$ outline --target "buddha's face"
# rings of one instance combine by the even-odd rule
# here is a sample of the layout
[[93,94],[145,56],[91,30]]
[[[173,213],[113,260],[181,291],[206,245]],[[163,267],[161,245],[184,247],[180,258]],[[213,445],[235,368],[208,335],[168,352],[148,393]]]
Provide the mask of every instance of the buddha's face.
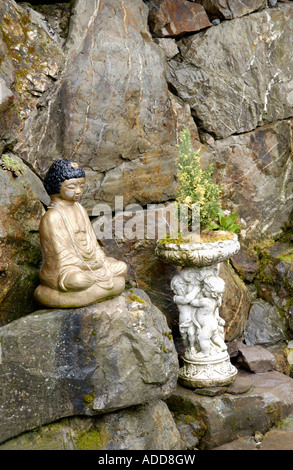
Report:
[[61,188],[60,192],[58,196],[61,199],[66,201],[73,202],[79,201],[83,193],[85,181],[85,180],[84,176],[83,178],[75,178],[67,180],[66,180],[61,184]]

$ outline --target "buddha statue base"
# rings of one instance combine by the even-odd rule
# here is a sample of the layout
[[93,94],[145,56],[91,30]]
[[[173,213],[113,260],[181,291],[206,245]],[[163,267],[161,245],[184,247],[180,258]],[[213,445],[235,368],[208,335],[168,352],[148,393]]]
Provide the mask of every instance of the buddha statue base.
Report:
[[86,306],[120,295],[125,289],[125,276],[116,276],[114,286],[110,289],[105,289],[96,284],[93,285],[87,289],[80,291],[62,292],[44,285],[39,285],[34,292],[34,297],[38,303],[49,308],[76,308]]

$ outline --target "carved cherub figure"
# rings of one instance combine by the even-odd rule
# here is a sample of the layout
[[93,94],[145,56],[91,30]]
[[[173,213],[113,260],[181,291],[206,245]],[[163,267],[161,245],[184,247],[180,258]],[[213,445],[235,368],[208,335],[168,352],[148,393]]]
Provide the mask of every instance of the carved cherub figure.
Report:
[[201,282],[205,274],[205,270],[200,270],[192,268],[185,268],[180,271],[180,273],[173,278],[171,282],[171,288],[175,294],[173,299],[177,306],[179,311],[179,330],[186,350],[186,354],[190,356],[194,355],[196,352],[196,341],[197,343],[196,327],[193,320],[194,315],[193,313],[194,307],[191,306],[191,301],[195,299],[200,293],[201,287],[200,288]]
[[223,327],[225,322],[219,315],[219,307],[221,304],[221,300],[225,285],[224,281],[219,276],[207,276],[203,282],[203,286],[202,295],[191,301],[191,306],[196,307],[193,320],[197,328],[197,337],[200,349],[200,350],[197,356],[204,357],[209,356],[213,346],[215,346],[218,351],[225,351],[227,347],[224,341],[223,334]]
[[[188,297],[189,284],[184,280],[180,274],[174,276],[171,282],[171,288],[175,294],[173,299],[177,306],[179,311],[179,330],[186,350],[195,351],[196,329],[193,320],[193,309],[190,304],[190,300],[194,299],[194,294],[192,291],[190,296]],[[197,294],[197,290],[195,293]]]

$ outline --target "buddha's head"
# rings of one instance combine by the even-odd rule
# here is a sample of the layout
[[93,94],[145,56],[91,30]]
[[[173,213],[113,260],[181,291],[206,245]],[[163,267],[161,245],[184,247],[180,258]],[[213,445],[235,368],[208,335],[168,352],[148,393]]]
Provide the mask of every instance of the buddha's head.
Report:
[[79,167],[77,163],[67,159],[62,159],[54,162],[49,169],[44,181],[44,186],[47,192],[51,196],[57,196],[61,199],[74,202],[79,200],[83,193],[83,189],[85,181],[85,172]]

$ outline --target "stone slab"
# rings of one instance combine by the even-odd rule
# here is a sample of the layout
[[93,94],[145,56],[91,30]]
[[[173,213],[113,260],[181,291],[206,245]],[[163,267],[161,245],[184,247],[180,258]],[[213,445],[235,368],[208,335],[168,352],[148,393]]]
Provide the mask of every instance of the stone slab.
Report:
[[277,363],[275,355],[266,349],[260,346],[248,346],[244,344],[239,343],[239,348],[240,356],[238,359],[238,363],[243,367],[247,369],[252,372],[258,373],[265,372],[276,369]]
[[149,400],[167,398],[176,387],[178,372],[178,359],[166,320],[162,312],[152,305],[147,295],[138,289],[115,298],[80,309],[38,311],[2,327],[0,331],[1,358],[0,373],[1,392],[0,399],[0,442],[26,431],[67,416],[100,414],[144,403]]

